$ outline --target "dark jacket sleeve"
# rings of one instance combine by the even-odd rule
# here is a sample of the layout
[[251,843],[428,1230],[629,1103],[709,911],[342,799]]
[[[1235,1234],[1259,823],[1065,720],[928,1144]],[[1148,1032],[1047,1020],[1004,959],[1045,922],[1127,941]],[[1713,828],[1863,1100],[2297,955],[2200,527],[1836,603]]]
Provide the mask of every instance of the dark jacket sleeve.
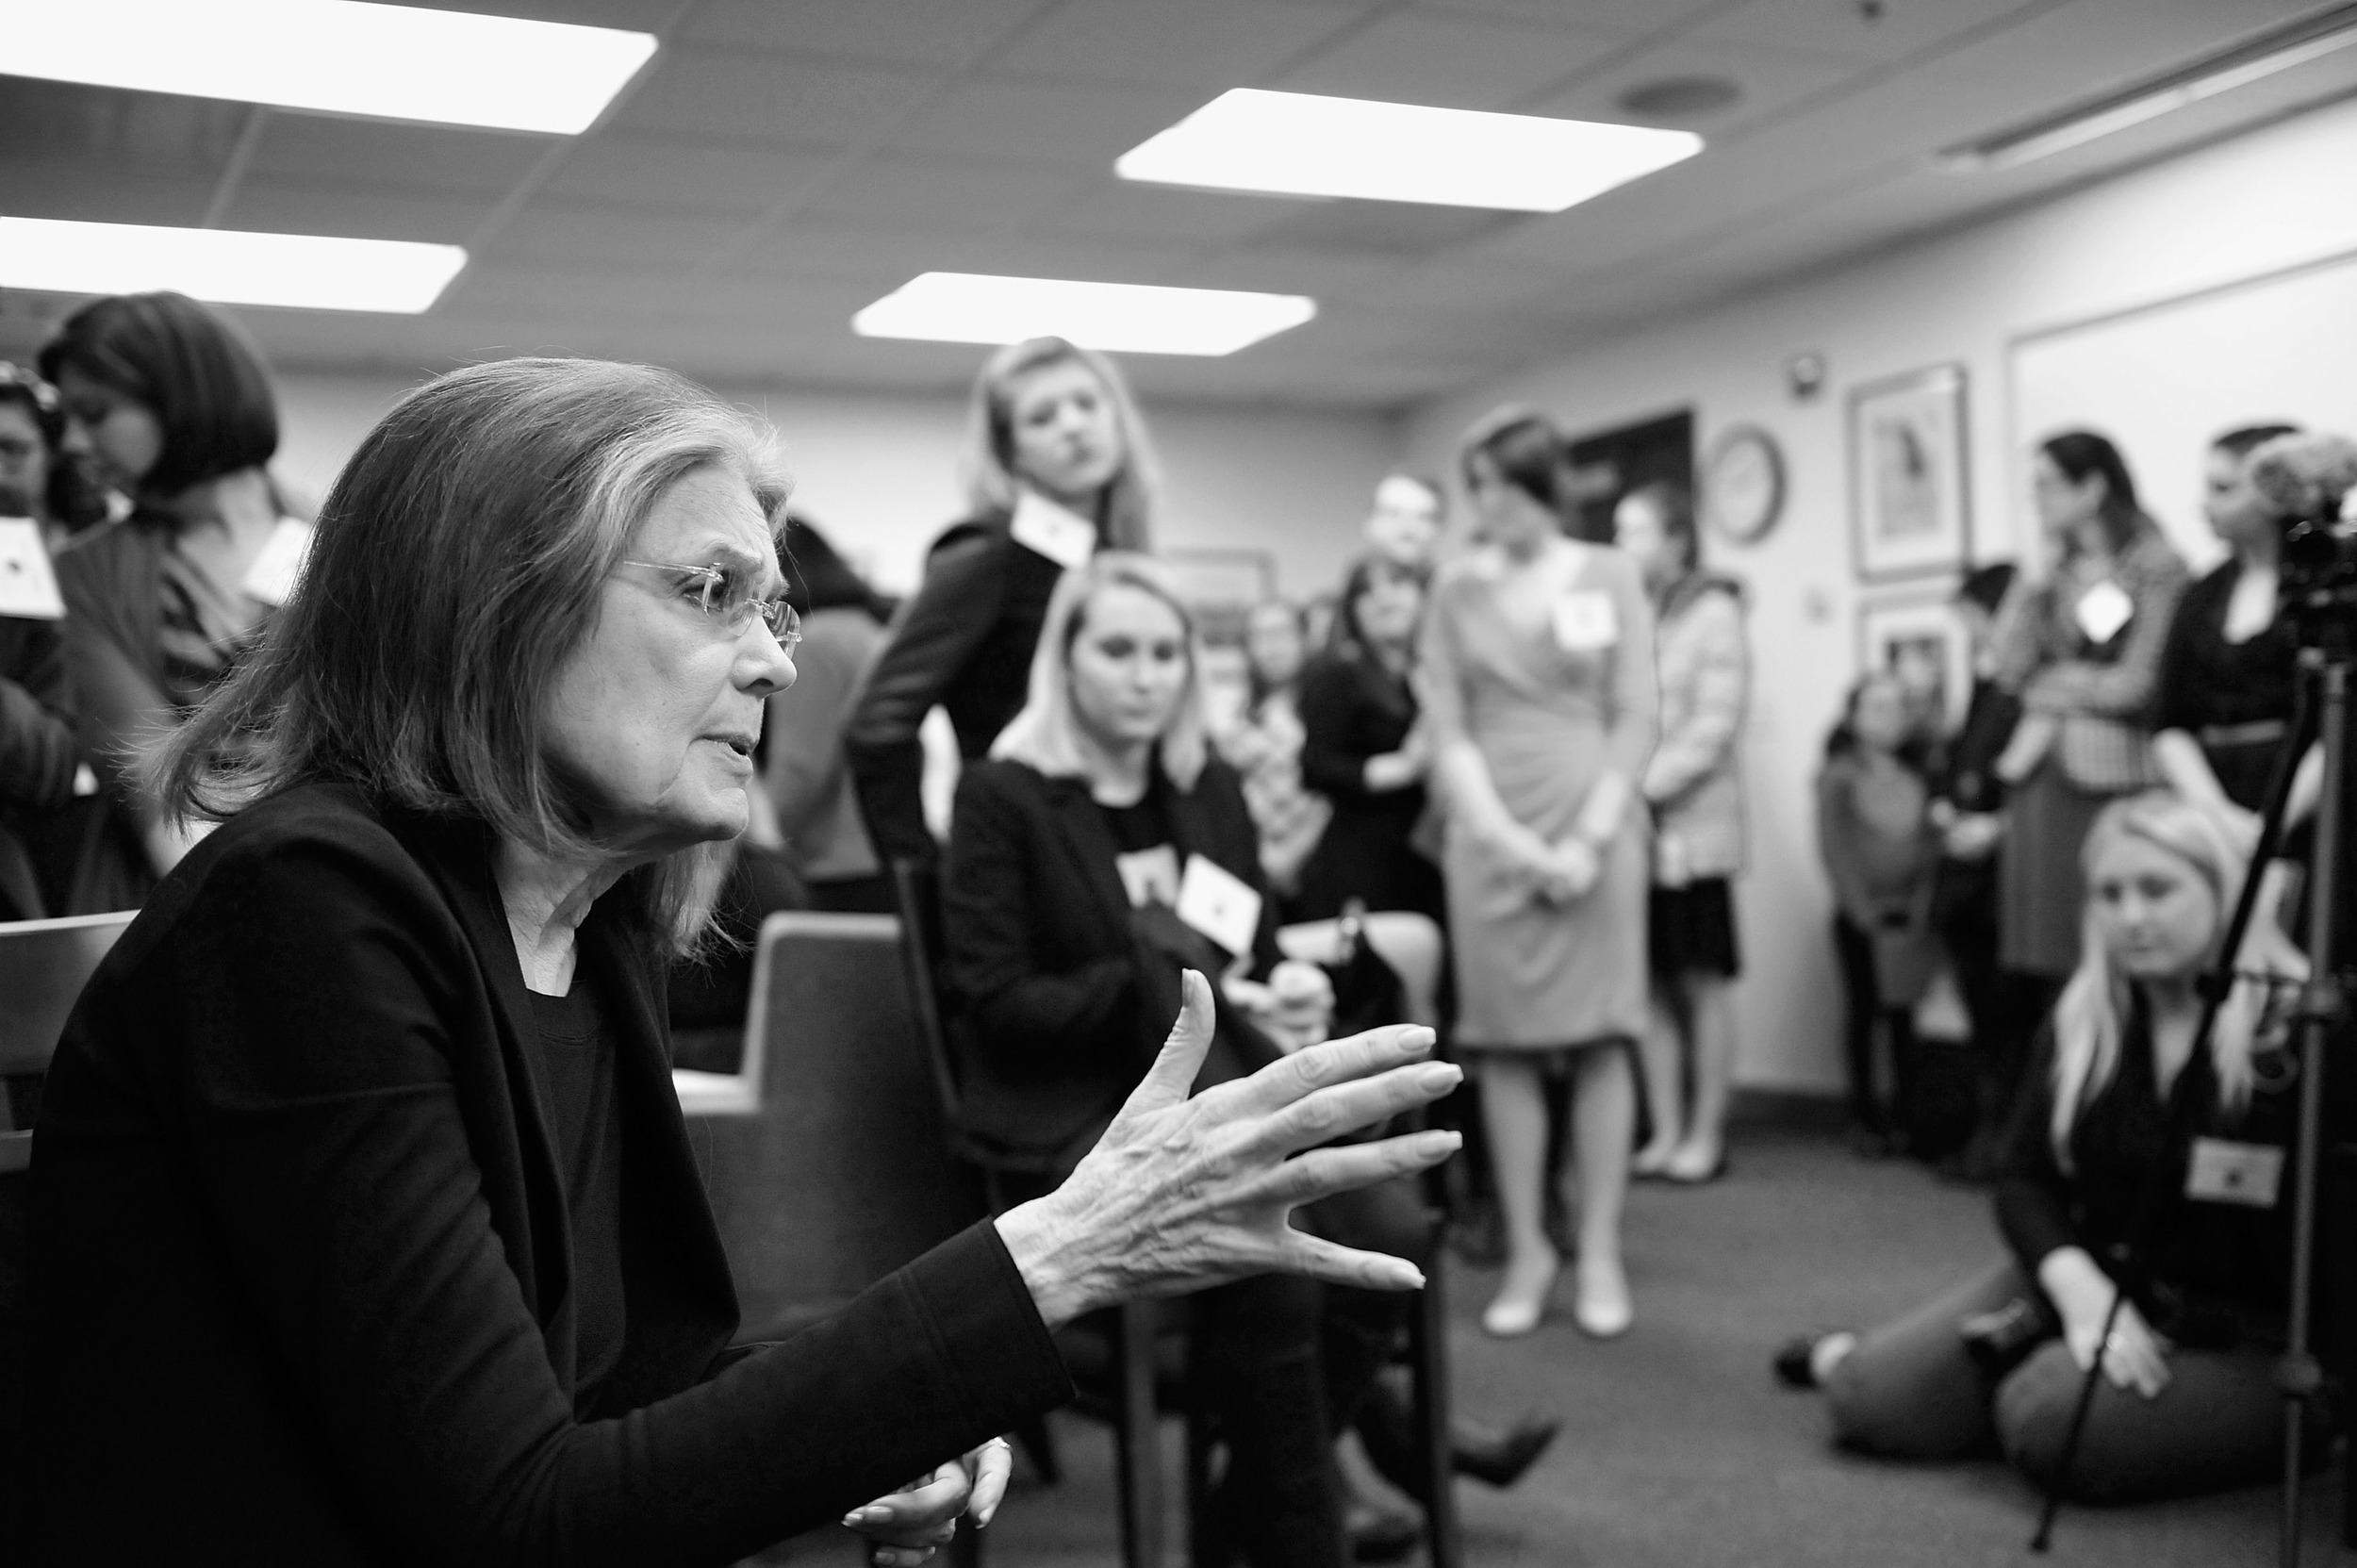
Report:
[[2051,1022],[2042,1029],[2016,1098],[2001,1155],[2000,1175],[1993,1194],[1998,1223],[2024,1275],[2035,1280],[2042,1259],[2061,1246],[2079,1244],[2079,1236],[2070,1217],[2070,1181],[2055,1157],[2051,1135],[2053,1098],[2054,1048]]
[[418,1561],[592,1564],[725,1562],[835,1516],[1061,1398],[1068,1386],[1053,1345],[995,1230],[978,1227],[875,1285],[840,1314],[700,1384],[612,1419],[577,1420],[486,1208],[454,1079],[467,1068],[443,1020],[447,1001],[477,982],[426,883],[351,846],[305,842],[224,857],[209,868],[208,919],[184,919],[157,983],[191,999],[179,1064],[192,1175],[236,1280],[369,1528]]
[[1139,1001],[1137,958],[1129,949],[1061,967],[1046,966],[1039,952],[1043,922],[1033,901],[1042,895],[1039,868],[1055,848],[1046,840],[1050,827],[1036,804],[1041,781],[1028,770],[995,763],[968,769],[959,782],[952,834],[942,876],[943,916],[950,987],[966,1004],[979,1048],[1014,1075],[1032,1076],[1103,1055],[1107,1043],[1128,1030]]
[[1303,675],[1298,695],[1298,710],[1304,732],[1300,768],[1306,785],[1335,800],[1357,801],[1370,798],[1363,769],[1373,754],[1361,732],[1365,698],[1360,672],[1351,664],[1337,657],[1316,660]]
[[52,622],[0,619],[0,806],[51,809],[71,800],[78,754],[60,630]]
[[940,853],[925,822],[922,801],[923,753],[918,733],[927,715],[961,673],[997,619],[1005,587],[1003,542],[996,534],[978,530],[949,540],[932,552],[919,592],[900,611],[845,733],[845,748],[873,845],[884,864],[902,859],[931,865]]

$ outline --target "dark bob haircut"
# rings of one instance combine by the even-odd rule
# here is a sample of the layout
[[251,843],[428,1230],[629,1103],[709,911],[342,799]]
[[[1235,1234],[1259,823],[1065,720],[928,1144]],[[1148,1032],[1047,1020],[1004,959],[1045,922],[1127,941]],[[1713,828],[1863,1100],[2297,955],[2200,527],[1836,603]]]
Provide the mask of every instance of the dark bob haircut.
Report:
[[2091,475],[2102,475],[2106,489],[2099,514],[2113,551],[2124,549],[2140,532],[2154,526],[2142,509],[2132,474],[2115,444],[2102,435],[2076,429],[2050,437],[2039,443],[2039,450],[2071,484],[2083,484]]
[[269,378],[258,353],[227,320],[178,293],[159,292],[101,298],[72,315],[39,354],[40,371],[54,384],[68,368],[140,404],[155,415],[162,430],[161,452],[139,487],[145,497],[169,497],[201,482],[265,464],[277,453],[280,426]]
[[[314,782],[350,784],[375,806],[486,824],[500,836],[567,857],[594,857],[579,787],[552,769],[541,739],[546,695],[563,661],[591,629],[601,590],[642,520],[671,484],[711,466],[742,475],[778,535],[784,526],[785,484],[768,462],[766,433],[701,389],[668,371],[596,361],[538,358],[497,362],[453,371],[408,394],[364,439],[328,493],[303,577],[253,657],[178,732],[155,765],[166,814],[223,818],[262,795]],[[630,875],[637,911],[686,951],[702,939],[727,846],[703,844]]]
[[1496,410],[1474,425],[1463,439],[1459,454],[1460,477],[1469,490],[1475,487],[1477,464],[1485,463],[1497,476],[1568,523],[1577,519],[1579,507],[1568,439],[1546,415],[1526,406],[1511,405]]

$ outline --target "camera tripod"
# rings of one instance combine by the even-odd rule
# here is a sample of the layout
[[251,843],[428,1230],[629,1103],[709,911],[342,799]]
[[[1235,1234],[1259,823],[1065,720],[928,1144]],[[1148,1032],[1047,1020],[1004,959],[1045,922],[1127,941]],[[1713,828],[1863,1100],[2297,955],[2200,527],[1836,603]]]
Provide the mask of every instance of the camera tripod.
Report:
[[[2293,721],[2275,763],[2262,830],[2215,968],[2203,984],[2204,1006],[2193,1050],[2206,1053],[2219,1011],[2240,979],[2234,964],[2259,902],[2264,870],[2281,848],[2295,777],[2311,742],[2319,742],[2323,766],[2311,878],[2306,891],[2309,980],[2300,989],[2294,1014],[2299,1078],[2290,1201],[2294,1210],[2285,1349],[2277,1362],[2276,1383],[2285,1401],[2280,1563],[2296,1568],[2300,1555],[2307,1407],[2323,1392],[2324,1372],[2311,1345],[2327,1045],[2352,1015],[2344,979],[2341,910],[2347,834],[2352,682],[2357,680],[2357,585],[2337,582],[2299,583],[2287,563],[2282,593],[2300,642],[2300,688]],[[2176,1163],[2166,1158],[2156,1166],[2125,1246],[2116,1250],[2113,1296],[2084,1377],[2031,1550],[2046,1552],[2103,1369],[2103,1347],[2110,1339]],[[2184,1136],[2191,1108],[2186,1094],[2172,1092],[2167,1110],[2172,1148]],[[2357,1495],[2350,1496],[2343,1536],[2357,1544]]]

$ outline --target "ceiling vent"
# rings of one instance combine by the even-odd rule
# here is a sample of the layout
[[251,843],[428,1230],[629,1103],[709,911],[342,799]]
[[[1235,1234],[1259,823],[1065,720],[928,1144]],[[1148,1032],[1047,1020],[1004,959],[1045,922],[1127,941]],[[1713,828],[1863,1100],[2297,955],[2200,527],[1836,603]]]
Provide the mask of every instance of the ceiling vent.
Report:
[[1679,122],[1718,113],[1735,105],[1742,96],[1740,86],[1728,78],[1712,75],[1689,75],[1666,78],[1638,85],[1622,92],[1616,102],[1627,112],[1650,120]]

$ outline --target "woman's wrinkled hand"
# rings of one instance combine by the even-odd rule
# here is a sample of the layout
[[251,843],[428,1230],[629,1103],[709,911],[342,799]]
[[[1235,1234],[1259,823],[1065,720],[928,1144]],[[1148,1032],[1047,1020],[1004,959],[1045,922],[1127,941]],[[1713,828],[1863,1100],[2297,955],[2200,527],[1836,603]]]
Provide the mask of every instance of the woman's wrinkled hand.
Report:
[[879,1568],[915,1568],[954,1538],[960,1514],[970,1515],[977,1529],[987,1526],[1004,1496],[1012,1468],[1012,1451],[1004,1439],[995,1438],[895,1493],[852,1510],[843,1521],[846,1527],[870,1540],[869,1561]]
[[1200,972],[1188,971],[1181,1015],[1152,1067],[1098,1142],[1056,1192],[1000,1215],[997,1227],[1049,1327],[1127,1298],[1178,1295],[1261,1273],[1291,1273],[1359,1288],[1416,1290],[1425,1281],[1413,1264],[1393,1256],[1349,1248],[1294,1229],[1288,1217],[1301,1204],[1436,1165],[1459,1147],[1458,1133],[1430,1131],[1340,1147],[1326,1147],[1341,1135],[1429,1103],[1449,1093],[1462,1079],[1459,1067],[1428,1060],[1435,1037],[1428,1028],[1397,1025],[1309,1047],[1250,1076],[1188,1097],[1214,1031],[1211,990]]

